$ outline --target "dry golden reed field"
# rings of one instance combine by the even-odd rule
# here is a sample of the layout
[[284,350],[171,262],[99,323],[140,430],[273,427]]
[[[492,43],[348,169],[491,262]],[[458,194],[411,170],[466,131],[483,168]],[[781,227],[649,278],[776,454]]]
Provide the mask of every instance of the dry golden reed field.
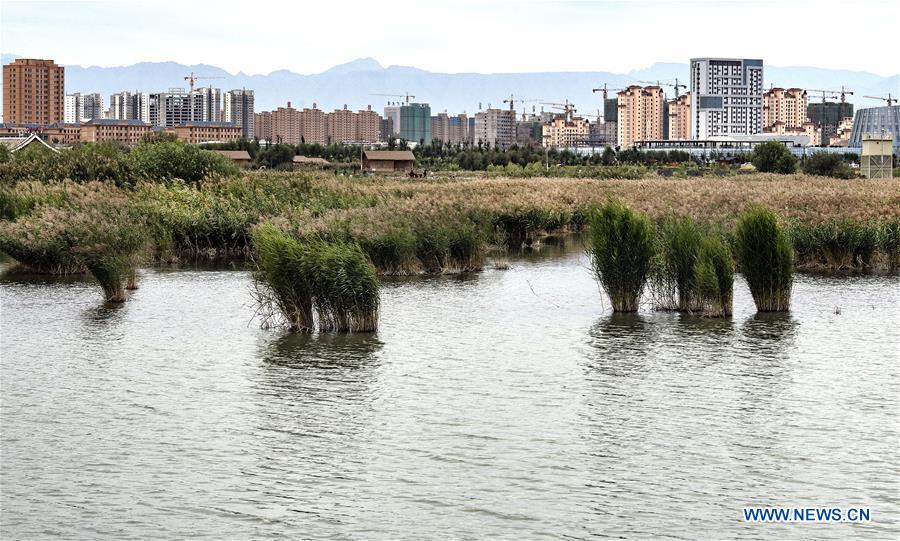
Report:
[[614,198],[634,209],[655,218],[671,213],[690,216],[698,220],[732,224],[739,213],[751,205],[758,204],[770,207],[785,219],[813,223],[833,218],[847,218],[854,221],[865,221],[871,219],[891,219],[900,217],[900,179],[886,180],[844,180],[803,175],[753,174],[727,177],[668,178],[652,177],[636,180],[603,180],[568,178],[541,178],[515,179],[502,177],[421,181],[417,180],[380,179],[361,189],[365,192],[373,192],[391,199],[406,199],[401,206],[416,214],[429,207],[457,206],[462,208],[481,207],[489,208],[538,206],[544,208],[576,208]]

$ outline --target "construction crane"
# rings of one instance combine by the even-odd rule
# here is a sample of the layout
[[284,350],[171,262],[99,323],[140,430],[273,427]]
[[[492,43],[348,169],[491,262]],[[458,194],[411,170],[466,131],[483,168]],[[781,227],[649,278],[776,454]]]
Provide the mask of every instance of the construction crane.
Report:
[[404,98],[406,104],[409,105],[411,99],[417,98],[413,95],[411,95],[407,92],[403,94],[395,94],[377,93],[369,94],[375,96],[382,96],[400,98]]
[[608,88],[607,83],[603,83],[603,87],[597,88],[593,88],[592,91],[593,93],[602,92],[604,100],[608,99],[608,92],[617,92],[625,89],[619,88]]
[[893,98],[890,92],[887,97],[865,96],[862,97],[866,98],[880,100],[885,101],[888,107],[892,106],[896,102],[900,101],[898,98]]
[[564,103],[542,102],[542,105],[547,105],[551,106],[551,108],[559,110],[564,111],[565,117],[567,122],[571,121],[573,113],[577,112],[575,106],[566,99]]
[[510,112],[515,110],[515,103],[521,103],[523,104],[531,102],[541,102],[541,99],[528,99],[524,98],[516,99],[512,93],[509,98],[503,100],[503,103],[508,103]]
[[197,75],[192,71],[189,76],[185,76],[183,79],[189,82],[190,92],[193,92],[195,83],[195,81],[199,80],[216,79],[225,79],[221,76],[201,76]]
[[822,103],[825,103],[827,98],[840,98],[841,103],[846,103],[846,95],[852,95],[854,92],[846,89],[843,85],[840,91],[836,90],[807,89],[804,89],[808,92],[822,93]]
[[661,81],[659,80],[655,81],[637,81],[646,84],[652,84],[661,87],[666,86],[674,89],[676,99],[680,94],[679,89],[684,88],[684,89],[688,88],[688,85],[680,83],[678,78],[674,78],[674,83]]

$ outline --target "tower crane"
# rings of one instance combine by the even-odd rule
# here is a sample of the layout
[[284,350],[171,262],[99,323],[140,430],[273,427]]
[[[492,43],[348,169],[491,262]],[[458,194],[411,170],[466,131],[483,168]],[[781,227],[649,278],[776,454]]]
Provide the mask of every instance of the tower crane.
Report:
[[197,75],[193,72],[191,72],[190,75],[183,77],[183,79],[189,82],[190,92],[193,92],[194,88],[195,81],[199,80],[214,79],[225,79],[221,76],[201,76]]
[[606,82],[605,84],[604,82],[603,87],[597,88],[593,88],[592,91],[593,93],[602,92],[604,100],[608,99],[608,92],[617,92],[625,89],[619,88],[609,88]]
[[402,94],[373,93],[369,95],[376,96],[382,96],[400,98],[404,98],[406,106],[410,104],[410,100],[417,98],[413,95],[412,95],[407,91],[406,93]]
[[566,99],[564,103],[542,102],[542,105],[547,105],[551,106],[551,108],[559,110],[564,111],[565,117],[567,122],[571,121],[573,113],[577,112],[575,106]]
[[886,97],[866,96],[862,96],[866,98],[881,100],[886,102],[888,107],[892,106],[896,102],[900,101],[898,98],[893,98],[890,92]]
[[666,86],[674,89],[675,98],[678,98],[680,94],[679,89],[683,88],[685,89],[689,88],[687,84],[681,84],[678,78],[674,78],[674,83],[661,81],[659,80],[655,81],[637,81],[646,84],[654,84],[660,87]]
[[512,93],[509,98],[503,100],[503,103],[509,104],[509,110],[514,112],[515,108],[515,103],[521,103],[523,104],[531,102],[540,102],[542,99],[531,99],[521,98],[517,99]]

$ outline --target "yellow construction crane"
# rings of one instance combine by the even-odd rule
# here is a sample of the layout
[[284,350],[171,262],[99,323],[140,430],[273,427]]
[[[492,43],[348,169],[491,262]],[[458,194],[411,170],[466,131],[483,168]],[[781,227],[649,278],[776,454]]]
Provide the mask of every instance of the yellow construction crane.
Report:
[[898,101],[898,98],[893,98],[891,94],[890,93],[885,97],[867,96],[863,96],[863,97],[871,99],[881,100],[886,102],[888,107],[892,106],[893,104],[894,103]]
[[406,105],[409,105],[411,99],[417,98],[407,92],[403,94],[373,93],[369,95],[376,96],[382,96],[398,98],[404,98]]
[[196,80],[217,79],[225,79],[221,76],[201,76],[197,75],[192,71],[189,76],[185,76],[184,79],[189,82],[190,92],[194,91],[194,85]]

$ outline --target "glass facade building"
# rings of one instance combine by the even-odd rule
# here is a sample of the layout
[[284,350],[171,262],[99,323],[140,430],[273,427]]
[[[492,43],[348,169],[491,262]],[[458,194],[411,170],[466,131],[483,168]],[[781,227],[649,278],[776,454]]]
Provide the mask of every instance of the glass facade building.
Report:
[[401,139],[411,142],[423,144],[430,144],[432,140],[431,125],[431,113],[429,104],[415,103],[411,103],[400,107],[400,126],[399,135]]
[[900,152],[900,105],[859,109],[856,113],[848,147],[862,147],[862,139],[864,134],[878,134],[885,133],[893,138],[893,148],[895,153]]

